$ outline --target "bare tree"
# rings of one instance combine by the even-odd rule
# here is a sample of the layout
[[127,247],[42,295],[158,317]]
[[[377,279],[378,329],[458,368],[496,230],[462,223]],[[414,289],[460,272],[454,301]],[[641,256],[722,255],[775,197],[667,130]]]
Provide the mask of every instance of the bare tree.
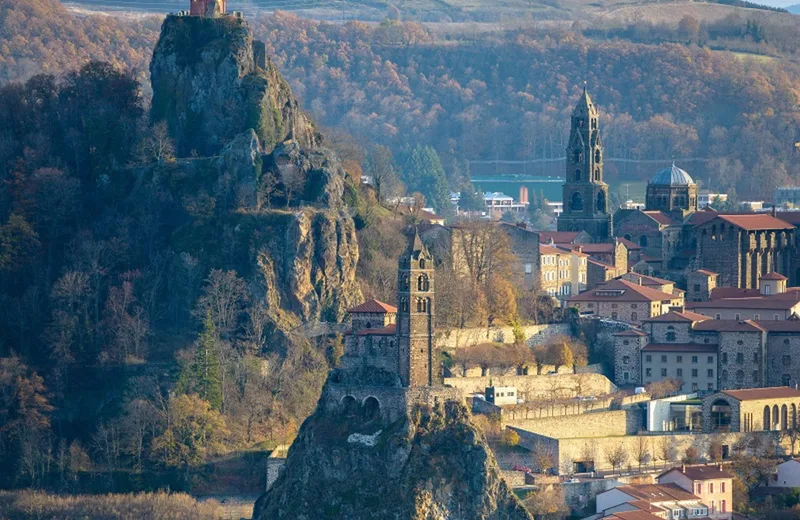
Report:
[[633,448],[633,456],[637,463],[639,472],[641,472],[642,466],[647,464],[649,462],[651,455],[651,451],[648,439],[640,434]]
[[294,195],[303,192],[305,188],[307,178],[306,173],[303,169],[296,165],[286,165],[281,168],[281,180],[284,187],[284,192],[286,199],[286,207],[288,208]]
[[605,459],[612,467],[612,471],[615,472],[627,462],[629,457],[624,445],[622,443],[618,443],[608,448],[604,451]]
[[165,121],[159,121],[152,126],[141,141],[139,153],[139,159],[141,163],[148,164],[155,162],[161,163],[175,159],[175,151],[174,144],[169,134],[168,128]]
[[669,436],[662,436],[658,444],[658,456],[663,463],[667,464],[673,461],[675,454],[675,444],[673,439]]
[[257,194],[257,209],[262,209],[266,207],[268,209],[271,207],[272,197],[278,193],[278,180],[276,176],[273,172],[269,171],[260,176]]
[[222,336],[230,335],[238,325],[238,321],[240,317],[247,298],[247,290],[245,281],[239,277],[235,271],[225,271],[218,269],[213,269],[206,279],[206,285],[195,309],[195,315],[202,320],[210,311],[213,322]]
[[552,445],[537,441],[532,448],[532,456],[534,464],[539,471],[544,473],[553,468],[557,457],[554,447]]
[[382,203],[384,200],[398,196],[401,190],[401,186],[393,160],[391,151],[387,148],[380,145],[376,145],[371,148],[367,156],[365,167],[365,172],[372,180],[378,202]]

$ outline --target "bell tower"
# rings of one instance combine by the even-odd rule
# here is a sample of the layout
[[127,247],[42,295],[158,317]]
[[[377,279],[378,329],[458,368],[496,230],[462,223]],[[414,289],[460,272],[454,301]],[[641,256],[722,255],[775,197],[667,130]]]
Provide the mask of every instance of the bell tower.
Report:
[[608,206],[608,186],[603,180],[603,151],[599,128],[599,114],[584,85],[582,95],[571,116],[571,128],[566,153],[566,182],[563,187],[563,212],[557,222],[558,231],[587,231],[596,242],[606,241],[613,236],[612,221]]
[[435,322],[434,293],[434,267],[432,258],[416,231],[409,248],[399,261],[398,280],[397,338],[398,342],[400,378],[404,387],[434,386],[439,384],[439,361],[435,351],[433,338]]

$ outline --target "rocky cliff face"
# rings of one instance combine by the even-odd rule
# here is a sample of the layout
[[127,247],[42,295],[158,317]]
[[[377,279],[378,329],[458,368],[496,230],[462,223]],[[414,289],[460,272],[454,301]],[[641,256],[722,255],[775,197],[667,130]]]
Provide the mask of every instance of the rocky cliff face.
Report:
[[[358,249],[354,223],[343,203],[345,172],[334,153],[324,148],[312,122],[304,115],[285,80],[267,59],[257,64],[251,31],[244,20],[233,16],[211,17],[167,16],[151,62],[153,95],[152,120],[167,122],[179,156],[200,155],[178,161],[179,177],[193,179],[193,184],[215,195],[216,222],[236,229],[230,248],[238,252],[225,261],[238,267],[240,274],[257,281],[253,288],[255,297],[264,298],[273,325],[269,345],[284,350],[292,342],[286,334],[309,321],[341,321],[347,308],[362,300],[356,281]],[[291,176],[293,188],[291,199],[267,200],[258,191],[266,175],[277,183],[276,191],[283,191]]]
[[250,129],[255,131],[267,152],[279,143],[292,138],[304,149],[313,149],[318,142],[318,137],[311,123],[299,109],[289,86],[270,62],[257,64],[254,55],[252,34],[244,19],[228,16],[212,18],[180,16],[168,16],[163,24],[160,38],[155,48],[150,67],[153,95],[151,118],[156,121],[167,121],[180,156],[187,156],[194,152],[202,156],[215,156],[235,136]]
[[[314,414],[306,420],[289,452],[287,462],[276,482],[256,504],[253,519],[258,520],[312,520],[333,519],[368,520],[532,520],[532,516],[527,512],[502,479],[495,460],[482,436],[471,423],[469,411],[460,403],[449,401],[434,408],[419,407],[390,423],[379,419],[368,421],[359,414],[348,416],[327,410],[321,403]],[[330,381],[323,392],[322,404],[329,389]]]

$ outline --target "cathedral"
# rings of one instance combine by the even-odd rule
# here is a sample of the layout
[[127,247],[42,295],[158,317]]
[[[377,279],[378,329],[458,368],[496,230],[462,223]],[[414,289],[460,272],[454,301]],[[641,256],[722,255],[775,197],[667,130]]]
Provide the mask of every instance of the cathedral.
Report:
[[612,218],[609,209],[608,185],[603,181],[603,151],[599,128],[599,114],[585,87],[582,95],[571,116],[571,128],[566,153],[566,182],[563,187],[563,212],[557,220],[557,231],[586,231],[595,242],[603,242],[611,240],[613,236]]

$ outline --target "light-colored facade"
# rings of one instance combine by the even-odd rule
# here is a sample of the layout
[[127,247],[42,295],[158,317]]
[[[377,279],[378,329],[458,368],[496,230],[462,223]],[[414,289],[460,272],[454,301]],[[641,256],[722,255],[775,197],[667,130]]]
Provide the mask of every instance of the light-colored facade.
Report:
[[717,520],[727,520],[733,517],[733,475],[720,466],[712,465],[703,466],[683,466],[679,468],[674,468],[660,475],[657,479],[659,484],[674,484],[693,493],[704,504],[708,507],[708,517]]
[[516,387],[510,386],[491,386],[486,388],[485,393],[486,401],[497,406],[514,405],[518,403],[517,392]]
[[[565,300],[585,289],[587,282],[587,265],[588,255],[575,251],[547,245],[539,244],[539,258],[535,268],[540,290],[561,300]],[[526,274],[529,266],[525,266]]]
[[598,316],[614,320],[635,324],[639,324],[644,320],[667,313],[673,309],[682,309],[684,302],[682,293],[677,296],[636,284],[627,280],[615,279],[574,297],[569,300],[569,305],[577,308],[581,314]]
[[726,202],[729,195],[722,193],[715,193],[707,191],[700,191],[698,195],[698,203],[699,209],[703,209],[711,205],[718,200],[721,202]]
[[708,316],[715,319],[730,320],[785,320],[790,318],[794,315],[800,315],[800,290],[796,288],[787,289],[787,278],[779,273],[772,272],[761,276],[759,280],[758,295],[753,295],[748,292],[744,292],[741,297],[731,297],[714,299],[707,301],[688,302],[686,306],[694,312]]
[[773,487],[792,488],[800,488],[800,459],[796,458],[792,458],[778,465],[776,474],[770,479],[769,486]]

